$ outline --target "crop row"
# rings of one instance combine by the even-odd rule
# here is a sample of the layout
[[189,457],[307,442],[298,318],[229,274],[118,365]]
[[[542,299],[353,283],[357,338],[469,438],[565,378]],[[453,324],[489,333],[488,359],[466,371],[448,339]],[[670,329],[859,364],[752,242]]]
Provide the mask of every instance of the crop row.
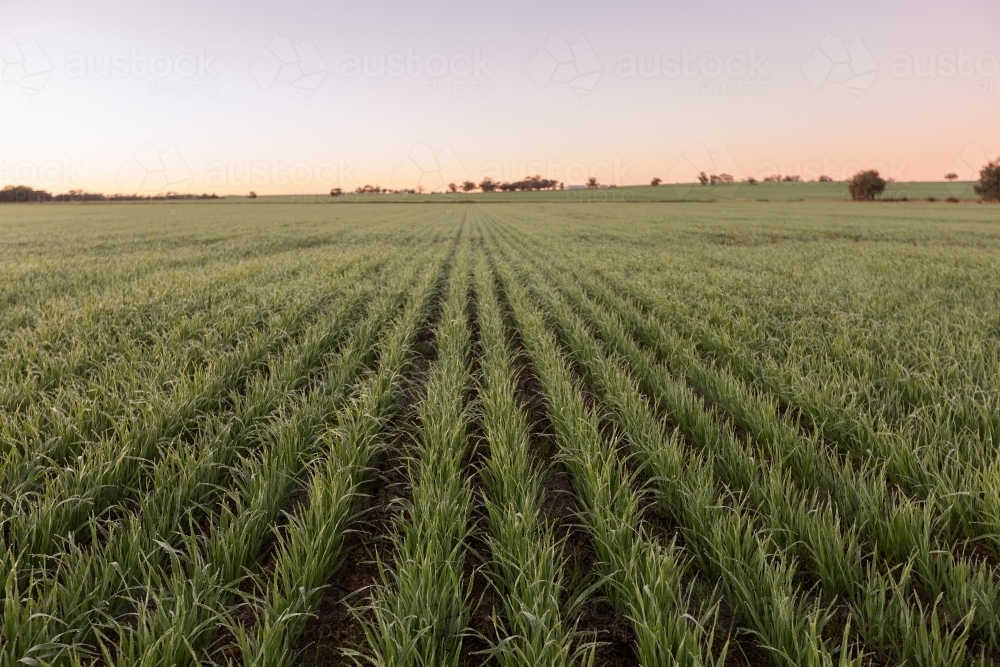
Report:
[[[6,638],[23,646],[28,657],[32,651],[93,646],[96,630],[109,624],[115,631],[133,624],[128,618],[151,607],[132,602],[137,594],[148,595],[167,584],[162,567],[185,572],[197,555],[225,542],[226,530],[214,531],[199,517],[221,511],[217,521],[233,530],[256,528],[258,542],[270,532],[270,522],[246,522],[247,517],[275,516],[285,496],[295,488],[294,477],[282,465],[298,470],[304,463],[298,455],[304,447],[313,445],[329,413],[330,402],[346,395],[354,384],[352,379],[366,364],[383,321],[392,313],[396,299],[391,292],[372,302],[368,317],[352,327],[360,297],[371,294],[372,282],[351,287],[354,294],[336,311],[296,338],[302,341],[272,360],[266,371],[248,377],[245,366],[240,374],[248,384],[242,392],[226,392],[233,411],[218,413],[199,426],[190,445],[176,439],[162,443],[157,462],[123,459],[134,464],[146,464],[151,482],[149,491],[137,495],[138,506],[110,524],[93,514],[85,515],[94,547],[70,543],[55,566],[48,562],[42,570],[27,568],[23,558],[9,552],[10,575],[26,595],[16,616],[38,632],[12,626]],[[253,468],[265,465],[254,452],[259,447],[278,459],[268,459],[280,484],[261,496],[261,478]],[[389,284],[396,284],[405,263],[382,277]],[[216,566],[240,559],[218,552]],[[242,577],[243,565],[228,565],[227,572]],[[232,544],[243,544],[250,553],[253,543],[237,538]],[[170,604],[156,606],[163,613],[175,612]],[[340,353],[330,356],[337,342],[344,341]],[[273,443],[284,443],[284,460]],[[233,491],[220,495],[220,491],[233,484]],[[208,545],[198,544],[211,534]]]
[[[977,367],[967,375],[932,357],[943,342],[869,341],[857,330],[813,355],[824,329],[799,324],[804,310],[830,307],[818,294],[799,293],[806,303],[781,303],[782,271],[767,263],[775,287],[754,279],[723,292],[740,271],[707,269],[701,279],[671,265],[671,251],[643,246],[663,230],[568,226],[555,211],[538,227],[531,211],[436,210],[376,208],[377,224],[270,249],[281,261],[234,260],[193,279],[125,263],[106,274],[128,273],[135,321],[108,299],[89,317],[6,322],[19,338],[10,351],[29,350],[32,326],[53,340],[32,359],[4,358],[0,518],[0,665],[307,665],[309,628],[328,623],[331,603],[346,614],[321,646],[363,665],[597,665],[617,650],[616,664],[699,667],[745,664],[827,667],[992,665],[1000,654],[1000,508],[991,405],[990,357],[961,357]],[[392,484],[383,521],[368,521],[369,493]],[[141,297],[156,275],[170,277],[180,297]],[[682,248],[724,262],[725,254],[675,234]],[[862,291],[855,305],[873,319],[891,317]],[[115,282],[97,278],[78,293],[105,299]],[[351,564],[365,576],[337,580],[352,544]],[[747,250],[731,261],[742,269],[764,260]],[[56,302],[55,292],[40,289],[22,299]],[[915,416],[931,406],[940,411],[918,428]],[[981,392],[963,399],[960,388],[981,380]],[[755,316],[747,304],[772,304],[775,310]],[[192,249],[181,265],[211,260]],[[740,304],[726,321],[727,299]],[[898,371],[925,364],[909,378]]]
[[[879,476],[865,480],[866,470],[856,471],[821,453],[814,442],[796,443],[785,425],[768,416],[765,407],[732,383],[711,379],[711,373],[682,366],[714,400],[721,400],[767,450],[744,452],[736,436],[706,414],[698,396],[652,365],[654,360],[632,341],[616,315],[586,301],[577,287],[575,301],[595,328],[632,363],[640,383],[688,438],[710,454],[710,460],[729,488],[742,494],[734,503],[751,505],[771,524],[755,527],[762,534],[770,534],[775,544],[799,568],[805,564],[814,582],[818,579],[830,596],[839,594],[854,606],[865,641],[887,655],[902,654],[917,664],[959,663],[964,652],[964,634],[973,625],[991,648],[996,646],[996,573],[982,561],[956,561],[952,554],[928,548],[929,526],[902,523],[896,519],[908,513],[879,494]],[[549,294],[547,300],[562,323],[573,332],[570,346],[582,367],[588,368],[586,325]],[[920,599],[906,603],[915,559],[921,571],[938,577],[919,576],[917,587],[931,590],[935,604],[928,621],[922,621]],[[902,571],[891,568],[885,577],[858,545],[858,532],[876,549],[888,547],[890,560],[901,558]],[[838,491],[864,520],[844,528],[830,499]],[[598,387],[613,375],[614,365],[592,370],[591,381]],[[958,629],[950,632],[939,627],[944,624],[936,604],[942,601]],[[813,496],[812,485],[833,479],[835,483]],[[785,465],[805,478],[793,481],[780,471]],[[926,637],[926,647],[906,646],[911,637]],[[755,471],[754,454],[769,468]],[[547,254],[545,264],[552,280],[552,254]],[[646,429],[652,429],[657,421],[649,415],[645,417]],[[544,281],[537,275],[528,281],[538,289]],[[627,424],[639,413],[634,411],[620,426],[628,432]],[[921,517],[920,508],[911,505],[909,516]],[[590,364],[599,350],[590,343]],[[615,300],[614,311],[621,311],[621,303]],[[573,273],[565,266],[561,276]],[[624,375],[618,385],[628,386]],[[807,482],[802,492],[795,486]],[[677,365],[676,355],[669,360]]]

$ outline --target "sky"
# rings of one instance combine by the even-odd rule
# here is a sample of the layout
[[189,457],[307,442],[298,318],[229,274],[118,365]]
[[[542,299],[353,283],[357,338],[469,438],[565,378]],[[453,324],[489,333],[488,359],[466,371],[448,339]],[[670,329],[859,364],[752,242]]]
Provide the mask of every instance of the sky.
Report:
[[690,182],[699,171],[760,178],[774,174],[845,179],[861,168],[874,168],[896,181],[939,180],[949,171],[971,180],[985,162],[1000,155],[1000,4],[995,0],[802,0],[615,2],[364,2],[175,0],[171,2],[0,0],[0,186],[17,183],[61,193],[73,189],[110,193],[311,194],[368,185],[437,191],[450,182],[517,179],[536,174],[572,185],[594,177],[603,184],[638,185],[657,177],[667,182]]

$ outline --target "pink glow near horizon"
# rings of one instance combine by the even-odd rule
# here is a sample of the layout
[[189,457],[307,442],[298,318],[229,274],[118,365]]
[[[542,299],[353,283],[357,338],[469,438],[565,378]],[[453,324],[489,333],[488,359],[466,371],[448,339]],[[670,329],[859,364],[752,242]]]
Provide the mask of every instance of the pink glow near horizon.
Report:
[[59,192],[75,189],[109,192],[303,193],[364,185],[437,190],[453,180],[517,180],[531,173],[572,184],[594,176],[603,183],[644,184],[656,175],[668,182],[691,181],[699,171],[730,173],[738,179],[778,173],[843,180],[860,168],[874,167],[897,181],[940,180],[948,171],[970,180],[985,162],[1000,155],[1000,5],[995,0],[843,2],[830,6],[796,2],[547,3],[518,2],[486,9],[459,3],[178,2],[166,3],[102,2],[100,10],[67,1],[12,3],[8,0],[0,12],[0,186],[17,183]]

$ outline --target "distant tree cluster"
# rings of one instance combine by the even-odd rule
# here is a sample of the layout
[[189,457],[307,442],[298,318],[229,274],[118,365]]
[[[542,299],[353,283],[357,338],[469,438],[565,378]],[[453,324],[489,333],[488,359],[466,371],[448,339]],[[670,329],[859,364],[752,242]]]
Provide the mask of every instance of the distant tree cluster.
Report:
[[[160,195],[124,195],[118,194],[109,196],[101,195],[91,195],[99,200],[116,201],[141,201],[180,200],[207,200],[220,199],[224,198],[217,195],[204,193],[196,195],[194,194],[182,194],[174,192],[167,192],[166,194]],[[62,201],[72,200],[69,196],[61,195],[61,197],[68,197]]]
[[[556,180],[543,178],[539,175],[525,177],[519,181],[510,182],[496,181],[489,177],[485,178],[478,184],[470,180],[466,180],[462,182],[450,182],[444,187],[447,193],[463,192],[468,193],[478,189],[485,192],[505,191],[503,192],[524,191],[555,190],[564,188],[564,184]],[[415,189],[397,189],[383,188],[377,185],[365,185],[355,189],[354,194],[421,194],[425,191],[423,186],[419,186]],[[332,197],[342,196],[343,192],[342,188],[334,188],[329,192]]]
[[[88,193],[82,190],[71,190],[65,194],[54,195],[52,198],[53,201],[58,201],[62,202],[69,201],[104,201],[110,199],[101,193]],[[116,195],[117,197],[121,197],[121,195]]]
[[50,201],[54,198],[52,194],[43,190],[35,190],[26,186],[8,186],[0,190],[0,202],[7,203],[34,203]]
[[54,195],[44,190],[36,190],[27,186],[8,186],[0,190],[0,203],[30,203],[53,202],[128,201],[184,200],[203,199],[219,199],[219,195],[211,194],[203,194],[199,195],[170,192],[160,195],[125,195],[121,194],[107,195],[100,193],[88,193],[82,190],[71,190],[66,193]]
[[477,187],[483,192],[493,192],[534,191],[563,189],[564,185],[558,181],[544,178],[539,175],[528,176],[521,180],[512,182],[496,181],[490,177],[486,177],[477,185],[470,181],[466,181],[461,188],[468,193]]
[[761,180],[766,183],[779,183],[784,182],[797,183],[802,181],[801,176],[797,175],[788,175],[782,176],[778,174],[766,176]]
[[455,193],[459,190],[467,193],[471,192],[477,188],[477,185],[472,181],[467,180],[459,184],[453,182],[448,184],[447,189],[449,193]]
[[529,191],[552,190],[559,189],[560,184],[557,180],[543,178],[538,174],[533,176],[528,176],[519,181],[497,183],[496,189],[509,192],[516,191]]
[[713,185],[731,184],[735,182],[734,176],[725,173],[715,174],[707,174],[703,171],[698,174],[698,181],[704,186]]

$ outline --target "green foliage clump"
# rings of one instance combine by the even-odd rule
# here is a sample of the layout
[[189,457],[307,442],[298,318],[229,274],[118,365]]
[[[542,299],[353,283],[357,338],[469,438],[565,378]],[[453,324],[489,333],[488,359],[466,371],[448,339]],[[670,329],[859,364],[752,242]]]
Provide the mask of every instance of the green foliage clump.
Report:
[[854,201],[873,201],[882,194],[886,187],[887,182],[882,178],[877,170],[868,170],[857,173],[853,176],[849,184],[849,190],[851,197]]
[[978,184],[973,187],[975,191],[984,201],[994,203],[1000,202],[1000,158],[997,161],[991,162],[982,168],[980,175],[980,180]]

